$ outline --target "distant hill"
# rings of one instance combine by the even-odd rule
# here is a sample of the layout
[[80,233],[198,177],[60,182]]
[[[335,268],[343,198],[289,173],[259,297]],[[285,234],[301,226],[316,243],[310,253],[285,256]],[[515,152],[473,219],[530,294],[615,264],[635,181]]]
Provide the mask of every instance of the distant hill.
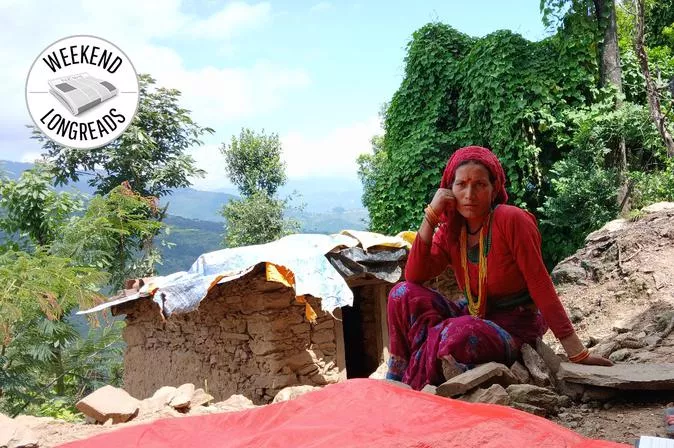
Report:
[[[224,229],[222,223],[192,219],[169,215],[165,218],[164,222],[169,229],[156,240],[157,245],[160,249],[163,261],[161,265],[157,265],[158,274],[165,275],[175,272],[188,270],[192,264],[201,254],[214,251],[222,248],[223,234]],[[170,248],[159,244],[161,240],[176,244]]]
[[[231,194],[220,192],[202,191],[191,188],[175,189],[171,194],[161,199],[161,205],[169,204],[169,213],[175,216],[179,216],[192,219],[216,221],[224,221],[218,212],[224,204],[237,197]],[[21,172],[32,167],[33,163],[27,163],[8,161],[0,161],[0,170],[7,172],[11,178],[18,178]],[[59,187],[56,189],[68,191],[75,190],[89,195],[93,194],[93,188],[89,186],[87,182],[90,177],[85,175],[77,182],[72,182],[64,186]]]
[[[351,210],[364,209],[361,200],[363,192],[361,183],[356,179],[333,177],[315,177],[310,177],[294,179],[288,179],[287,183],[278,190],[281,197],[294,197],[293,204],[298,205],[302,202],[305,206],[305,211],[309,213],[319,213],[330,212],[336,208]],[[232,194],[237,194],[236,190],[232,188],[223,188],[215,191]],[[299,194],[296,198],[295,192]]]
[[[323,230],[328,228],[349,227],[362,229],[366,227],[360,220],[368,215],[361,202],[362,188],[357,180],[351,179],[311,177],[312,178],[291,179],[278,191],[283,198],[298,193],[291,204],[296,205],[305,204],[304,212],[300,217],[301,221],[307,218],[306,229]],[[162,204],[169,203],[169,214],[186,218],[219,222],[224,221],[218,211],[230,200],[239,196],[234,189],[222,189],[218,191],[204,191],[191,188],[176,189],[169,195],[161,199]],[[0,170],[6,172],[13,178],[18,177],[22,171],[31,168],[34,164],[9,161],[0,161]],[[93,189],[87,184],[88,176],[82,176],[79,180],[58,189],[67,191],[75,190],[92,195]],[[345,210],[350,212],[344,215],[334,214],[332,210]]]
[[169,213],[178,216],[191,219],[219,222],[225,221],[219,212],[226,203],[238,197],[231,194],[216,192],[197,190],[190,188],[174,190],[170,195],[164,197],[161,201],[162,205],[169,204]]

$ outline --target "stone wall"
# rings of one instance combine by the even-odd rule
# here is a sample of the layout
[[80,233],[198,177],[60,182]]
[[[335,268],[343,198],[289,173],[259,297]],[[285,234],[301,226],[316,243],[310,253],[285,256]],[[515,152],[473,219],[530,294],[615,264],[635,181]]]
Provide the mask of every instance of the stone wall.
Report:
[[321,311],[319,300],[309,298],[310,303],[319,316],[316,325],[311,325],[304,316],[305,306],[296,302],[293,290],[276,283],[265,282],[263,270],[257,269],[243,278],[214,287],[196,311],[172,316],[162,321],[157,305],[149,299],[141,299],[115,307],[114,314],[126,314],[126,327],[122,333],[127,346],[124,362],[124,388],[133,396],[140,399],[148,397],[161,386],[189,383],[206,388],[216,401],[225,399],[234,394],[243,394],[257,404],[269,403],[278,391],[287,386],[306,384],[321,385],[340,381],[340,371],[337,364],[336,328],[334,318]]

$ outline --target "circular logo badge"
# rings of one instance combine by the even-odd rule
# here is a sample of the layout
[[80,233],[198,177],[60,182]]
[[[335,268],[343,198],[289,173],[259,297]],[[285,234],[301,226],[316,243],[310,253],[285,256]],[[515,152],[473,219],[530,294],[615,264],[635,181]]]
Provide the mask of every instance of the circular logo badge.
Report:
[[37,127],[50,139],[62,146],[80,149],[92,149],[105,146],[120,136],[130,124],[137,110],[139,99],[139,88],[137,74],[128,57],[115,44],[94,36],[79,35],[65,38],[53,43],[40,54],[31,66],[26,83],[26,102],[31,117]]

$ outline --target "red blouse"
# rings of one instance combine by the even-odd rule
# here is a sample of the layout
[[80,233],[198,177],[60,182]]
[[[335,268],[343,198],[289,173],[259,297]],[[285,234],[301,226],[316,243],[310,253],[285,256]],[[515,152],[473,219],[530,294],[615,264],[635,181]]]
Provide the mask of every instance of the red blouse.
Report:
[[[528,292],[555,336],[559,339],[569,336],[574,330],[554,287],[543,261],[541,251],[541,238],[535,218],[529,213],[517,207],[508,205],[500,205],[493,211],[491,235],[491,244],[487,257],[487,267],[486,296],[490,302],[507,299]],[[465,289],[458,239],[458,235],[453,235],[447,223],[442,223],[433,236],[432,244],[427,244],[420,237],[416,238],[409,255],[405,271],[406,280],[415,283],[422,283],[437,276],[451,264],[460,288]],[[477,297],[478,285],[478,273],[477,264],[469,261],[468,266],[472,294]]]

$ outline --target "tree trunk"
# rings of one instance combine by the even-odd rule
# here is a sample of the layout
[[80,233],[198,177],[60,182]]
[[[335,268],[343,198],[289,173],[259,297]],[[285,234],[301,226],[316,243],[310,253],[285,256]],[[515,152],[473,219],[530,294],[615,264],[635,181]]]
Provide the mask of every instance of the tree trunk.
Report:
[[619,93],[622,93],[622,76],[617,33],[617,26],[614,0],[594,0],[596,20],[600,31],[603,35],[603,39],[600,45],[600,66],[601,86],[613,85]]
[[635,48],[640,67],[646,83],[646,91],[651,118],[662,138],[667,149],[667,153],[669,157],[674,157],[674,140],[668,130],[666,124],[664,115],[662,112],[658,95],[655,84],[650,73],[647,54],[645,50],[644,41],[644,0],[635,0],[636,12],[636,25]]
[[[598,28],[603,37],[599,47],[600,51],[600,74],[602,87],[613,86],[620,95],[623,91],[622,75],[618,42],[615,6],[615,0],[593,0],[595,8],[595,15]],[[618,149],[613,155],[613,162],[618,172],[619,186],[617,200],[621,212],[630,208],[628,197],[629,191],[626,175],[627,167],[625,138],[621,138],[618,144]],[[622,99],[619,94],[616,103],[616,109],[622,108]]]

